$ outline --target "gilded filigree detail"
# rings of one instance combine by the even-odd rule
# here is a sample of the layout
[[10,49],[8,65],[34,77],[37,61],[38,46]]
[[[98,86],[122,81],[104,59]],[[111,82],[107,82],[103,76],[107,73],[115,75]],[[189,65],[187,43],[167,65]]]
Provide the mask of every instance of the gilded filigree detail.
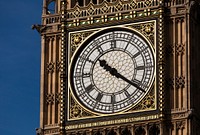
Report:
[[155,28],[155,23],[154,22],[150,22],[148,23],[143,23],[136,25],[130,27],[132,27],[136,29],[142,33],[153,43],[154,43],[155,37],[154,38],[155,33],[155,29],[154,26]]
[[[88,19],[92,17],[91,21],[95,23],[99,23],[104,22],[102,21],[95,21],[95,18],[108,18],[103,21],[105,22],[108,21],[112,21],[120,19],[120,20],[128,18],[136,17],[140,17],[153,15],[157,15],[158,13],[157,9],[150,9],[150,7],[153,7],[158,6],[158,3],[153,2],[153,0],[138,1],[134,0],[129,1],[119,0],[114,1],[116,2],[109,3],[111,2],[104,1],[100,4],[99,5],[95,5],[91,3],[90,2],[87,6],[81,7],[78,5],[77,5],[73,8],[69,9],[67,12],[67,22],[68,20],[67,26],[70,27],[82,25],[87,25],[92,24],[94,23],[88,23]],[[123,16],[127,16],[125,17],[120,17],[117,19],[112,17],[122,11],[124,12],[120,13]],[[80,17],[82,22],[83,23],[79,23]],[[135,9],[141,9],[136,11],[135,10]],[[135,12],[134,13],[134,14],[131,13]],[[109,16],[106,15],[109,14]]]
[[132,111],[147,110],[151,109],[155,109],[156,105],[155,106],[156,102],[155,99],[154,88],[153,88],[150,93],[146,95],[146,96],[140,103],[130,110],[129,109],[130,113]]
[[136,9],[137,7],[137,3],[134,1],[132,1],[129,5],[131,9]]
[[120,1],[118,4],[113,7],[118,11],[122,11],[123,9],[123,5]]
[[84,40],[95,31],[86,31],[88,32],[83,32],[75,33],[70,35],[71,43],[70,53],[71,51],[72,55],[75,51]]
[[155,109],[155,96],[149,96],[151,95],[147,96],[141,101],[141,103],[137,106],[140,106],[141,110],[154,109]]
[[101,9],[102,12],[104,13],[108,13],[110,9],[110,8],[107,4],[107,2]]
[[146,7],[150,7],[152,4],[152,0],[145,0],[144,3],[146,6]]
[[88,117],[95,116],[87,111],[82,107],[73,99],[72,95],[70,95],[70,102],[69,111],[70,109],[69,114],[69,118],[72,119],[79,119]]
[[94,15],[95,11],[94,7],[92,5],[88,8],[87,13],[90,15]]
[[80,8],[78,6],[74,12],[73,11],[74,18],[76,18],[80,16],[81,14]]

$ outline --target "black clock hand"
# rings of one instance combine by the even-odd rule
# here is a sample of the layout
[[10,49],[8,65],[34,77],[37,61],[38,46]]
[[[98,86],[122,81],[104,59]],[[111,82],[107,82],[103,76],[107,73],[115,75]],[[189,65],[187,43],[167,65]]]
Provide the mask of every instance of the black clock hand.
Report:
[[118,72],[115,68],[113,68],[107,64],[108,63],[104,60],[99,60],[100,64],[100,66],[104,68],[105,70],[110,72],[110,74],[118,78],[120,78],[130,84],[137,88],[143,92],[146,92],[144,90],[135,83],[126,78],[122,75],[119,73]]

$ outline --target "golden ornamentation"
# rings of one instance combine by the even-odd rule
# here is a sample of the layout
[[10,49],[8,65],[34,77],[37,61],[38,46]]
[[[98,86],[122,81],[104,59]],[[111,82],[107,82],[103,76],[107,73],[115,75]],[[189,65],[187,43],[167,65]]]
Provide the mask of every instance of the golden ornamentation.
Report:
[[[81,7],[77,5],[73,8],[67,10],[67,18],[66,18],[68,23],[67,24],[68,27],[72,27],[82,25],[88,25],[93,24],[100,23],[103,21],[95,21],[95,18],[104,18],[103,22],[121,20],[125,19],[128,17],[132,18],[148,16],[152,15],[153,16],[158,14],[159,13],[156,7],[157,5],[158,7],[158,3],[153,2],[153,0],[138,1],[134,0],[129,1],[119,0],[115,0],[117,1],[111,3],[106,1],[104,1],[99,5],[95,5],[91,3],[86,6],[82,7]],[[119,15],[122,16],[126,16],[124,17],[120,17],[117,19],[115,19],[111,18],[120,12],[120,11],[124,11]],[[87,23],[89,17],[90,19],[92,16],[91,22],[95,22],[93,23]],[[82,22],[83,23],[79,23],[80,17]],[[142,9],[140,10],[135,11],[135,9]],[[107,16],[108,12],[110,14]],[[133,11],[134,9],[134,14],[133,15]]]
[[122,11],[123,10],[123,6],[122,2],[119,2],[118,4],[114,6],[117,11]]
[[144,3],[146,6],[146,7],[150,7],[152,4],[152,0],[145,0]]
[[104,13],[108,13],[108,12],[110,8],[107,4],[106,2],[103,7],[102,6],[101,11]]
[[154,91],[154,87],[148,95],[146,95],[146,96],[139,104],[127,112],[140,111],[138,110],[142,111],[145,110],[149,110],[156,109],[156,101]]
[[89,15],[94,15],[95,11],[94,7],[93,6],[92,4],[88,9],[87,11]]
[[[95,114],[93,114],[89,112],[80,105],[79,106],[78,102],[74,100],[76,99],[72,99],[74,97],[70,94],[69,93],[70,100],[71,100],[69,106],[70,111],[69,120],[83,119],[87,119],[89,117],[93,118],[96,117],[100,117]],[[140,101],[140,103],[126,112],[124,113],[130,113],[148,110],[155,110],[156,108],[156,103],[155,90],[157,90],[153,87],[143,100]],[[155,29],[156,21],[152,20],[154,21],[150,21],[139,23],[138,23],[127,25],[125,26],[128,27],[133,28],[145,35],[147,39],[149,39],[152,43],[154,45],[156,39],[155,34]],[[102,30],[100,29],[96,29],[94,30],[84,31],[80,31],[72,33],[71,32],[69,36],[70,42],[70,50],[71,56],[81,44],[81,43],[85,41],[86,38],[96,31]]]
[[70,42],[71,48],[70,46],[71,50],[70,49],[71,57],[72,55],[80,44],[90,35],[95,31],[93,30],[94,31],[80,32],[74,33],[70,35]]
[[154,34],[155,36],[155,22],[149,22],[147,23],[143,23],[131,26],[132,27],[136,29],[146,36],[151,42],[153,45],[155,43],[155,39]]
[[123,118],[125,119],[120,118],[115,120],[107,120],[94,122],[86,123],[80,123],[72,125],[67,125],[65,128],[66,130],[81,129],[92,127],[100,127],[112,125],[123,124],[130,124],[130,123],[132,124],[133,122],[144,121],[142,122],[149,120],[155,120],[159,118],[159,115],[148,115],[140,117],[135,117]]
[[87,118],[93,116],[94,116],[94,115],[88,112],[81,106],[76,102],[77,101],[73,99],[75,98],[70,94],[70,100],[69,111],[70,109],[69,118],[72,119],[80,119]]
[[137,3],[134,1],[132,1],[129,5],[131,9],[136,9],[137,7]]

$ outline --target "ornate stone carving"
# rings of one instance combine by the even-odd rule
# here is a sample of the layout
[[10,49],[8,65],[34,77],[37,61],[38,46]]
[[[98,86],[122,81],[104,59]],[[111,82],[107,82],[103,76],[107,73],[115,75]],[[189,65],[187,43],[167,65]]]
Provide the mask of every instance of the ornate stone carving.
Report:
[[129,127],[125,127],[121,129],[121,134],[119,135],[131,135],[131,133],[130,129],[127,128]]
[[145,135],[146,134],[145,129],[141,126],[138,127],[137,126],[134,132],[135,132],[135,135]]
[[117,135],[117,132],[112,128],[110,129],[108,129],[106,133],[106,135]]
[[175,81],[176,79],[176,87],[177,89],[182,88],[186,87],[185,86],[185,77],[183,76],[179,76],[181,77],[176,77]]
[[57,72],[60,72],[61,70],[61,61],[57,61],[56,64],[56,68]]
[[59,135],[60,131],[59,133],[60,129],[58,128],[54,129],[56,128],[52,129],[48,129],[44,130],[44,135],[46,134],[49,135],[50,134]]
[[56,93],[55,95],[55,99],[56,103],[60,103],[61,99],[61,93]]
[[[158,2],[155,0],[136,1],[134,0],[129,1],[119,0],[115,0],[117,1],[111,3],[106,1],[103,1],[103,3],[99,5],[95,5],[91,3],[89,4],[85,7],[81,7],[77,5],[73,8],[69,9],[67,12],[67,19],[68,21],[67,26],[70,27],[86,25],[93,24],[104,22],[110,21],[121,20],[129,18],[143,17],[144,16],[157,15],[159,10],[155,9],[154,10],[155,6],[158,6]],[[135,9],[142,9],[139,11],[135,11]],[[144,11],[144,8],[148,8],[147,10],[145,9]],[[79,17],[80,19],[81,17],[81,23],[80,21]],[[151,6],[153,9],[150,9]],[[106,15],[109,14],[108,16]]]
[[185,50],[185,45],[183,44],[176,44],[176,54],[179,55],[183,55]]
[[55,63],[51,62],[49,63],[47,63],[47,72],[49,73],[53,73],[55,69]]
[[174,80],[174,78],[169,78],[167,82],[168,88],[169,86],[172,90],[174,87],[174,83],[177,89],[182,88],[186,87],[185,86],[185,77],[183,76],[177,76],[177,78],[176,76]]
[[54,94],[50,93],[51,94],[47,94],[46,97],[46,103],[49,104],[54,104]]
[[176,125],[177,130],[182,129],[186,128],[185,127],[185,121],[178,121],[177,120]]

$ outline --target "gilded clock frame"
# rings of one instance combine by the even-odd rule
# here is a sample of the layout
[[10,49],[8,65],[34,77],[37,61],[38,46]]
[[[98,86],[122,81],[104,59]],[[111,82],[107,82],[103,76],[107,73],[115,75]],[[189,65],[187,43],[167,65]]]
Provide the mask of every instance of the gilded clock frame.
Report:
[[[102,30],[109,28],[125,27],[134,31],[144,38],[149,45],[150,45],[152,49],[154,54],[155,64],[154,81],[152,85],[154,85],[148,93],[143,96],[138,102],[136,106],[132,107],[129,108],[124,111],[118,113],[110,114],[102,114],[94,112],[90,110],[85,107],[78,101],[73,93],[69,82],[67,94],[68,99],[67,103],[67,121],[81,120],[108,116],[113,116],[123,114],[138,113],[140,112],[153,111],[157,110],[157,89],[156,84],[157,86],[157,82],[156,71],[157,73],[156,65],[157,61],[156,56],[157,49],[156,51],[157,43],[157,37],[156,39],[157,32],[156,27],[157,29],[157,20],[149,20],[151,21],[146,21],[140,22],[121,25],[118,25],[110,27],[103,27],[94,29],[90,29],[86,30],[69,32],[68,43],[68,54],[68,58],[69,64],[73,59],[73,53],[76,53],[78,46],[82,46],[82,42],[86,41],[89,37],[97,33]],[[148,102],[153,102],[151,106],[145,108],[144,104]],[[70,69],[68,69],[68,73],[70,73]],[[72,66],[68,65],[68,68]],[[78,36],[83,36],[81,37]],[[77,40],[82,40],[80,41]],[[77,116],[74,115],[76,114]]]

